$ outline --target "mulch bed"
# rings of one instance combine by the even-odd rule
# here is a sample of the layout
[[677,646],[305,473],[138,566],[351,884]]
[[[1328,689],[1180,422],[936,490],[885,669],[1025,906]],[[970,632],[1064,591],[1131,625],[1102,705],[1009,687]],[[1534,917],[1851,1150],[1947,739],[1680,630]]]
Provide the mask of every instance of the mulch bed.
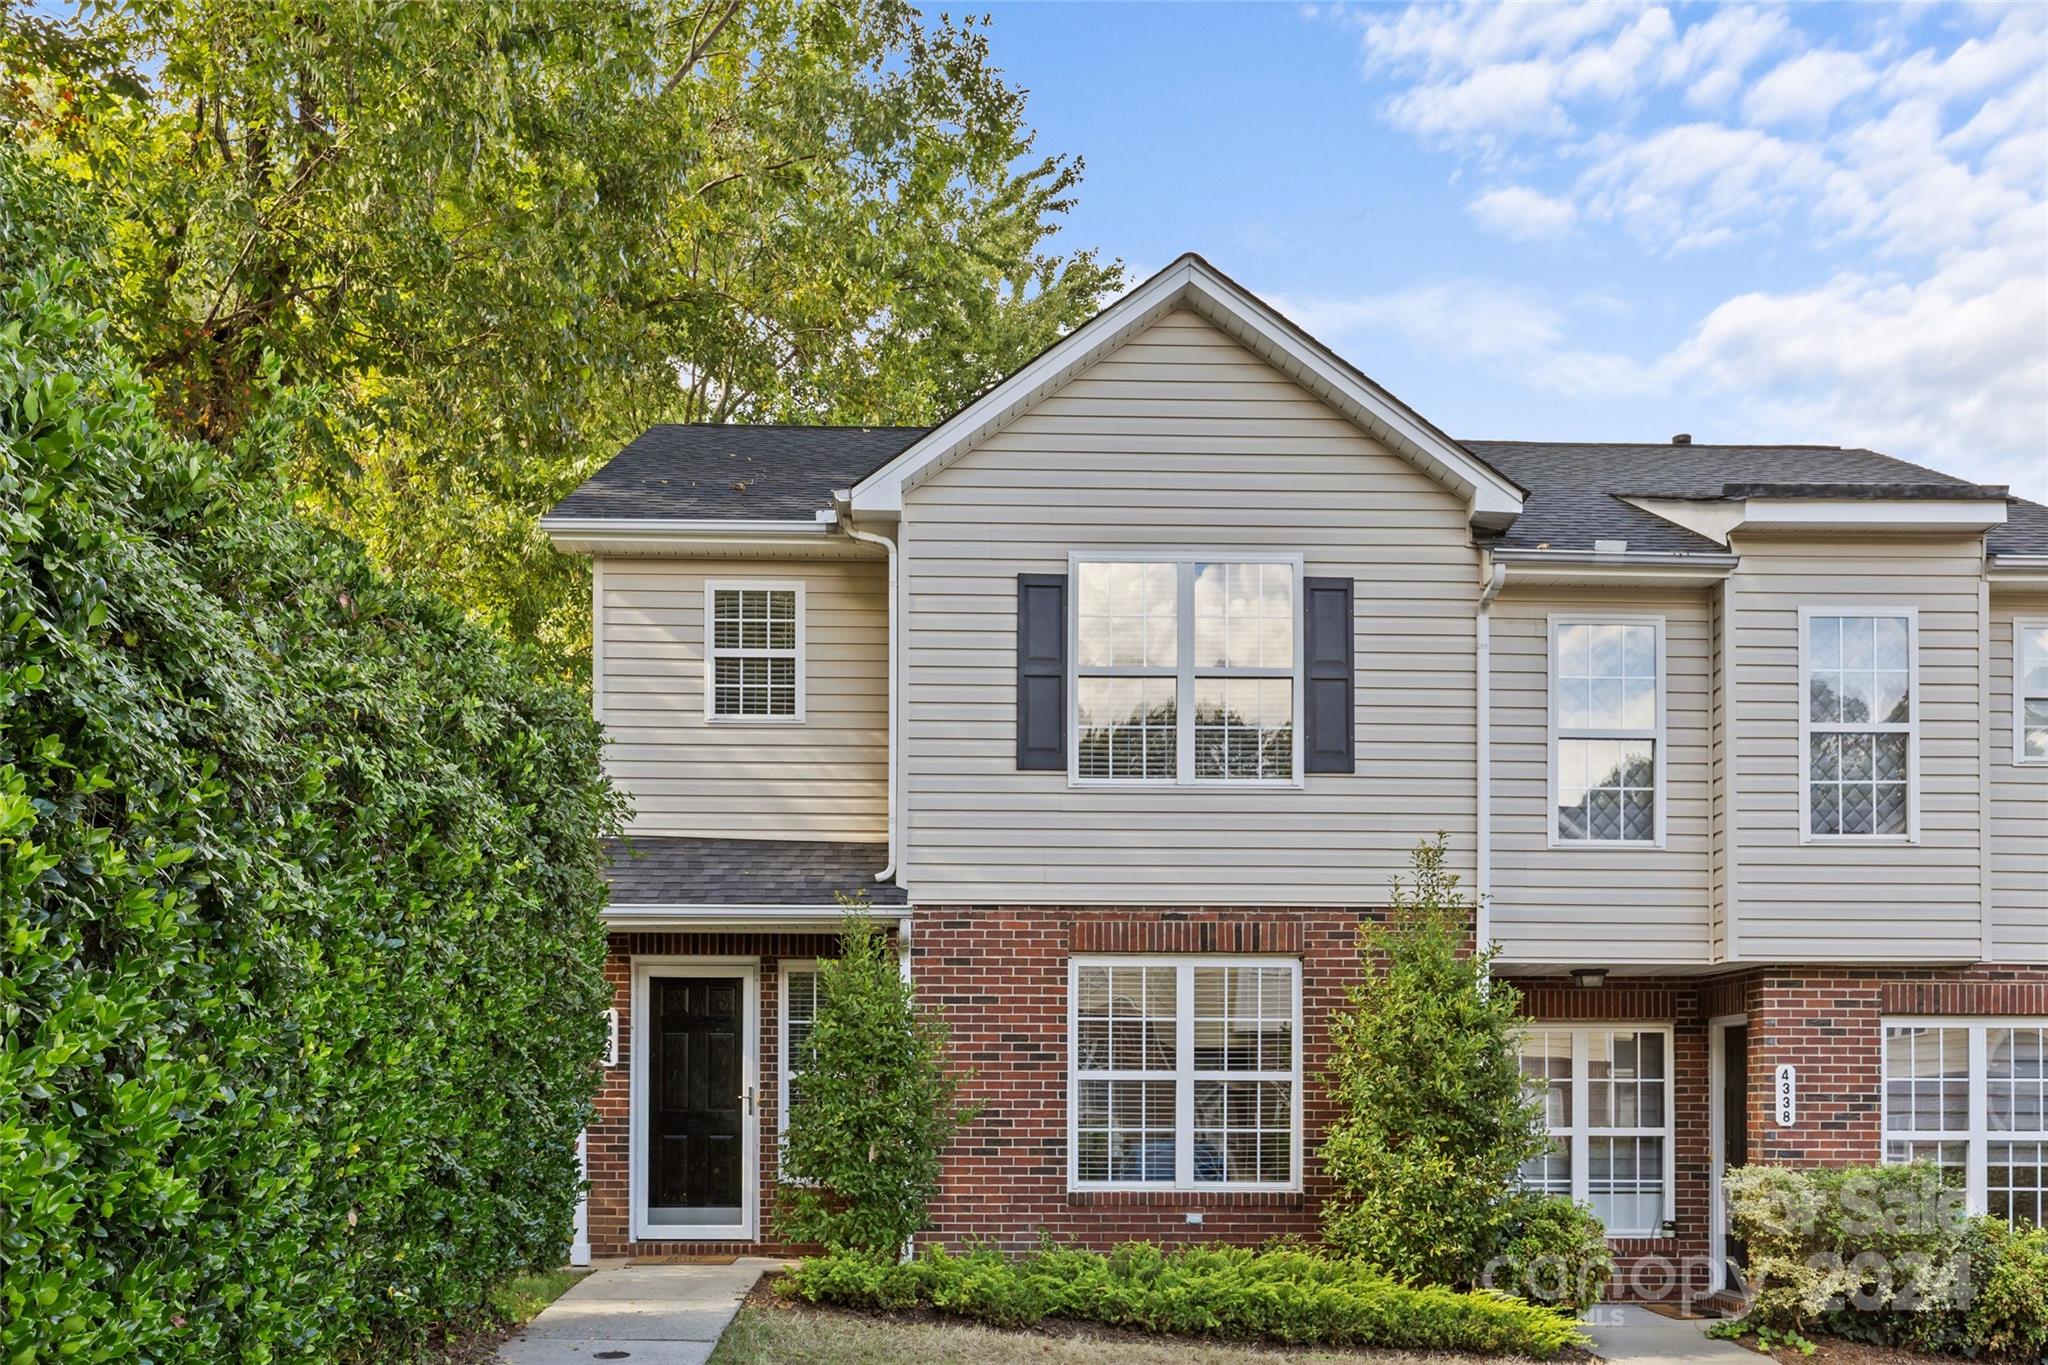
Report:
[[[1389,1349],[1362,1347],[1290,1347],[1281,1343],[1215,1338],[1187,1338],[1048,1317],[1031,1326],[993,1329],[1055,1338],[1099,1341],[1105,1345],[1105,1358],[1111,1358],[1107,1348],[1117,1343],[1164,1343],[1178,1340],[1199,1341],[1206,1345],[1243,1345],[1269,1352],[1341,1351],[1367,1360],[1377,1356],[1411,1358],[1419,1353],[1446,1361],[1488,1362],[1499,1365],[1501,1356],[1418,1348]],[[894,1311],[814,1304],[778,1292],[776,1285],[783,1277],[782,1272],[768,1272],[756,1284],[745,1301],[745,1307],[898,1324],[958,1324],[972,1320],[925,1309]],[[1562,1352],[1556,1360],[1576,1362],[1597,1362],[1599,1358],[1584,1350]]]

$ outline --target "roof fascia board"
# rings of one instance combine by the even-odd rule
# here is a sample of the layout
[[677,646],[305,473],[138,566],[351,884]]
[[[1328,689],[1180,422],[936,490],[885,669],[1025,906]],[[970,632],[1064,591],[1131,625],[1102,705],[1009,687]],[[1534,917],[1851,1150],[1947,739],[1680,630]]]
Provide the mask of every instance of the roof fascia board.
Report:
[[1953,499],[1751,498],[1737,500],[1622,497],[1627,504],[1725,546],[1735,532],[1852,532],[1867,531],[1968,533],[1989,530],[2006,522],[2006,500],[1994,498]]
[[1753,498],[1744,500],[1742,518],[1735,531],[1908,531],[1965,533],[1988,531],[2007,522],[2007,504],[2004,498],[1958,499],[1893,499]]
[[1269,306],[1193,257],[1186,257],[1156,275],[934,429],[851,490],[854,513],[900,512],[903,492],[925,480],[1078,371],[1175,307],[1185,304],[1298,379],[1324,400],[1393,446],[1396,451],[1466,500],[1472,521],[1503,526],[1521,511],[1523,495],[1518,489],[1304,335]]
[[1619,554],[1504,548],[1491,551],[1491,560],[1504,569],[1507,586],[1706,586],[1725,579],[1739,566],[1739,555],[1714,553],[1640,552]]

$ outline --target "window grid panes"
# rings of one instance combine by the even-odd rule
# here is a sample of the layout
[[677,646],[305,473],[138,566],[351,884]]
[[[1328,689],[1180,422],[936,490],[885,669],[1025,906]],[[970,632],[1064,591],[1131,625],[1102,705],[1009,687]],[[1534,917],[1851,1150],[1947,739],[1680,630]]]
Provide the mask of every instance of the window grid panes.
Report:
[[800,1088],[801,1076],[808,1066],[810,1039],[817,1015],[818,995],[818,974],[814,968],[785,968],[782,976],[783,1022],[781,1068],[782,1096],[780,1119],[781,1129],[787,1130],[794,1107],[801,1102]]
[[1537,1025],[1526,1035],[1519,1054],[1522,1073],[1530,1087],[1543,1087],[1546,1126],[1553,1143],[1551,1150],[1524,1164],[1520,1178],[1529,1188],[1570,1196],[1590,1206],[1612,1235],[1659,1235],[1669,1204],[1672,1106],[1670,1102],[1669,1033],[1660,1029],[1567,1028]]
[[1553,629],[1552,683],[1556,738],[1553,766],[1556,788],[1555,832],[1560,841],[1653,843],[1657,837],[1657,734],[1659,727],[1658,646],[1659,626],[1655,622],[1561,621]]
[[1292,782],[1297,773],[1297,570],[1293,563],[1174,560],[1084,561],[1075,564],[1075,778],[1086,781]]
[[1969,1129],[1969,1052],[1966,1028],[1895,1028],[1887,1031],[1885,1058],[1885,1119],[1887,1132],[1930,1134],[1963,1132]]
[[1573,1035],[1569,1030],[1531,1029],[1524,1039],[1518,1061],[1529,1092],[1541,1095],[1552,1144],[1548,1151],[1523,1163],[1519,1176],[1524,1186],[1547,1194],[1572,1195],[1573,1077]]
[[2015,712],[2016,732],[2014,737],[2015,757],[2029,761],[2048,761],[2048,620],[2015,620],[2016,663]]
[[711,590],[710,654],[712,662],[711,715],[724,718],[793,719],[799,714],[800,690],[798,677],[799,637],[798,592],[793,588],[715,588]]
[[1889,1022],[1884,1031],[1884,1160],[1891,1164],[1923,1159],[1938,1164],[1966,1193],[1969,1208],[2009,1221],[2039,1224],[2048,1213],[2048,1020]]
[[1081,1185],[1288,1186],[1297,1178],[1298,965],[1284,962],[1126,961],[1077,960],[1073,968],[1074,1180]]
[[1912,759],[1912,623],[1902,615],[1815,615],[1805,619],[1805,701],[1808,741],[1806,761],[1808,829],[1812,835],[1903,836],[1910,830],[1910,774]]

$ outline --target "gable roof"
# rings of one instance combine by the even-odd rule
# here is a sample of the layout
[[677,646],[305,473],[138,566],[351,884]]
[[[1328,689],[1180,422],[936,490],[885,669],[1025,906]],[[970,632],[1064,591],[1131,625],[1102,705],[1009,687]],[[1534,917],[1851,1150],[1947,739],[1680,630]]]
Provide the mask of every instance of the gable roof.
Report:
[[1504,527],[1521,509],[1522,489],[1249,291],[1194,253],[1188,253],[1120,298],[927,433],[852,488],[854,514],[899,512],[904,490],[927,478],[1133,335],[1174,309],[1187,308],[1206,319],[1466,501],[1475,525]]

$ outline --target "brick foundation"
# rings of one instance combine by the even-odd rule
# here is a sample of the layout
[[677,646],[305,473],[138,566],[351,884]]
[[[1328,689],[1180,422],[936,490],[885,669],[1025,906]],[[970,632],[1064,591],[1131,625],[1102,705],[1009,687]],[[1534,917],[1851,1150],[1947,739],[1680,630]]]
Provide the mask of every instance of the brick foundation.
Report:
[[[954,1246],[973,1240],[1023,1250],[1045,1236],[1098,1247],[1122,1241],[1256,1243],[1280,1234],[1313,1238],[1326,1182],[1313,1155],[1332,1114],[1315,1080],[1329,1059],[1328,1017],[1360,975],[1355,936],[1369,909],[919,908],[910,943],[920,997],[945,1007],[964,1097],[982,1110],[950,1149],[931,1235]],[[699,933],[614,935],[608,967],[621,1017],[621,1065],[607,1071],[590,1140],[590,1238],[595,1255],[789,1253],[774,1229],[780,962],[831,955],[833,936]],[[1556,1023],[1659,1023],[1673,1027],[1674,1234],[1618,1240],[1620,1293],[1643,1299],[1705,1293],[1711,1271],[1710,1020],[1741,1014],[1749,1021],[1750,1160],[1791,1165],[1872,1163],[1881,1157],[1881,1019],[1915,1014],[2048,1017],[2048,968],[1985,965],[1964,969],[1755,967],[1696,977],[1613,977],[1597,990],[1552,977],[1514,979],[1528,1017]],[[1067,972],[1073,953],[1283,954],[1303,961],[1303,1189],[1300,1193],[1069,1192],[1067,1188]],[[761,1240],[747,1245],[630,1241],[627,1220],[632,957],[638,955],[742,957],[760,960],[759,1083]],[[1773,1122],[1773,1075],[1782,1062],[1799,1068],[1799,1122],[1786,1130]]]

